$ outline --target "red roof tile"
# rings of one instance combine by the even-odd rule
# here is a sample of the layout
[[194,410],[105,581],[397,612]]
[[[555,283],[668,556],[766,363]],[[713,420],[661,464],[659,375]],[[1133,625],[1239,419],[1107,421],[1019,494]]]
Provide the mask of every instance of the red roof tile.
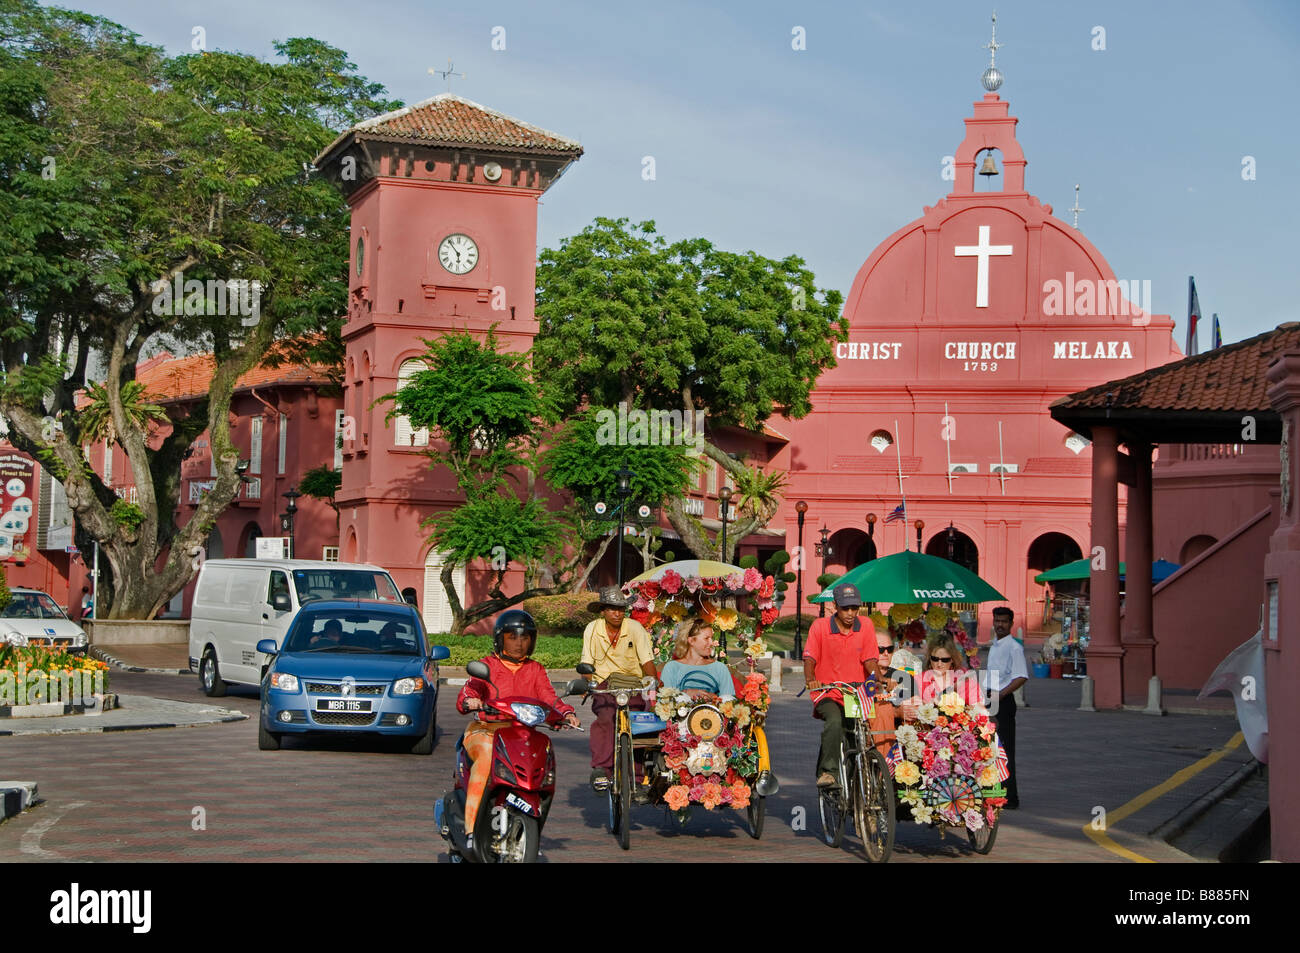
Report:
[[1153,368],[1129,377],[1095,386],[1060,399],[1051,405],[1054,411],[1083,409],[1197,411],[1273,413],[1267,395],[1265,373],[1269,364],[1283,351],[1300,348],[1300,322],[1288,322],[1269,332],[1172,363]]
[[[146,392],[160,400],[167,401],[198,397],[206,393],[209,389],[214,367],[213,356],[209,353],[174,359],[160,363],[148,362],[137,367],[137,380],[144,384]],[[256,367],[240,377],[236,385],[236,391],[276,384],[328,383],[329,378],[325,367],[306,367],[300,366]]]
[[506,115],[450,93],[445,93],[413,105],[363,121],[349,131],[358,135],[451,143],[477,144],[507,148],[539,149],[575,155],[582,154],[582,146],[575,141]]

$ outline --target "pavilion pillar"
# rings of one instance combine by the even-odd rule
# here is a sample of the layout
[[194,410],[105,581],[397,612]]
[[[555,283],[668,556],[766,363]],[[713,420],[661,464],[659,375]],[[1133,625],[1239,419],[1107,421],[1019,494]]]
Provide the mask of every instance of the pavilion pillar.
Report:
[[1087,652],[1088,670],[1094,681],[1094,704],[1097,709],[1117,709],[1123,706],[1123,648],[1120,640],[1119,601],[1118,448],[1118,429],[1108,426],[1096,426],[1092,433],[1091,561],[1090,590],[1091,607],[1090,628],[1091,641]]
[[1266,672],[1266,700],[1269,724],[1276,727],[1269,733],[1268,748],[1272,860],[1287,862],[1300,861],[1300,734],[1286,729],[1295,720],[1295,688],[1300,682],[1300,502],[1296,501],[1300,486],[1300,351],[1288,350],[1277,357],[1267,370],[1267,396],[1282,420],[1280,513],[1278,526],[1271,538],[1264,564],[1264,648]]
[[1129,456],[1133,464],[1134,480],[1127,497],[1125,550],[1126,572],[1124,618],[1122,636],[1124,685],[1144,690],[1155,671],[1155,647],[1153,623],[1152,565],[1153,557],[1152,484],[1152,446],[1150,442],[1134,440],[1128,442]]

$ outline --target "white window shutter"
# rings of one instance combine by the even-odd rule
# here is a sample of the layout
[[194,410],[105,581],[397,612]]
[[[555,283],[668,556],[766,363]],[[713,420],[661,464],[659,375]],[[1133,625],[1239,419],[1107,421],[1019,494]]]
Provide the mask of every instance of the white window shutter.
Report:
[[[426,559],[423,599],[420,607],[427,633],[449,633],[453,620],[450,604],[441,581],[441,573],[445,560],[445,554],[431,550]],[[464,566],[457,566],[453,571],[453,584],[459,598],[464,606],[466,577]]]
[[250,459],[249,473],[260,474],[262,469],[262,450],[263,426],[264,418],[259,415],[251,418]]
[[278,420],[278,460],[277,473],[283,476],[286,472],[287,432],[288,417],[284,414],[280,414]]
[[[428,446],[428,428],[413,431],[410,419],[403,414],[395,418],[394,435],[394,445],[399,447]],[[403,363],[399,369],[397,388],[399,390],[412,380],[415,374],[422,370],[426,369],[424,364],[419,361],[412,360]]]

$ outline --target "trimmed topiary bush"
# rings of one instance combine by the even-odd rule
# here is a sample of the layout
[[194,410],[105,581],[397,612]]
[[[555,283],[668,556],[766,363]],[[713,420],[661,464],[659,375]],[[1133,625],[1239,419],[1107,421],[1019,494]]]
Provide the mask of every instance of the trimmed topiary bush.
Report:
[[587,608],[588,604],[599,597],[593,591],[545,596],[538,596],[523,601],[521,607],[535,618],[540,635],[548,635],[581,632],[594,616]]

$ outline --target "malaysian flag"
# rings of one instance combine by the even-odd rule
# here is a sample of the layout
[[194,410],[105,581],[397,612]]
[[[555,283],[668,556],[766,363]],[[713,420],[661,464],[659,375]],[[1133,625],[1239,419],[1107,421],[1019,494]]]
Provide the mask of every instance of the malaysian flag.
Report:
[[1220,324],[1217,314],[1213,314],[1212,339],[1213,337],[1212,348],[1218,348],[1222,346],[1222,340]]
[[1185,356],[1191,356],[1198,353],[1198,346],[1197,327],[1201,312],[1193,278],[1189,275],[1189,294],[1187,340],[1185,352]]
[[896,766],[904,760],[899,743],[895,742],[890,749],[885,758],[889,767],[891,777],[894,776]]
[[905,504],[900,503],[889,515],[885,517],[884,522],[887,524],[897,520],[906,520]]

